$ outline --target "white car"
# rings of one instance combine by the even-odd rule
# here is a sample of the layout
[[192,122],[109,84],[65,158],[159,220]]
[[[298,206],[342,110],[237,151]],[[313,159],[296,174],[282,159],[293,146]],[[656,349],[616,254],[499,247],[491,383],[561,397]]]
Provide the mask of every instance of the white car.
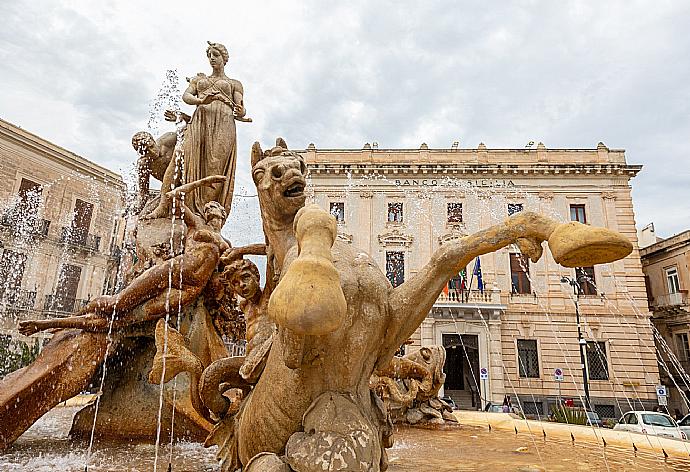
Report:
[[680,430],[686,434],[686,436],[690,437],[690,414],[688,414],[679,421],[678,422],[678,423]]
[[624,414],[613,429],[621,431],[628,431],[637,433],[653,435],[685,440],[687,437],[686,433],[681,430],[678,425],[672,417],[663,413],[648,411],[631,411]]

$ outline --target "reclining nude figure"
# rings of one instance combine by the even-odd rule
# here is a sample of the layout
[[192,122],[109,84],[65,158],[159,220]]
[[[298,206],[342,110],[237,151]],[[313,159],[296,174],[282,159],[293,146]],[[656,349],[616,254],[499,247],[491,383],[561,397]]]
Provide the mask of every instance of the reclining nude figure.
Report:
[[[186,306],[197,298],[205,286],[216,268],[222,254],[229,246],[219,233],[226,217],[223,207],[218,202],[208,202],[204,208],[204,218],[199,217],[182,203],[182,217],[187,226],[184,253],[152,267],[133,280],[126,288],[116,295],[99,297],[91,301],[75,316],[57,319],[24,321],[19,323],[19,331],[27,336],[43,330],[75,328],[90,331],[108,331],[111,317],[113,329],[119,329],[134,324],[158,319],[163,316],[170,307]],[[185,193],[201,186],[225,182],[226,176],[211,176],[181,186],[165,195],[169,199],[177,198]]]
[[632,249],[630,242],[612,231],[569,223],[564,224],[528,211],[514,215],[502,223],[441,246],[415,276],[394,288],[370,256],[336,239],[336,226],[333,216],[313,205],[305,207],[306,165],[299,154],[288,151],[284,141],[279,140],[275,147],[265,152],[256,143],[252,151],[252,175],[258,191],[264,230],[271,256],[269,264],[281,277],[268,302],[268,313],[276,323],[277,329],[263,372],[236,414],[223,416],[206,443],[218,445],[222,471],[233,471],[240,466],[247,472],[262,470],[296,470],[303,472],[329,470],[376,471],[388,469],[385,448],[392,446],[391,431],[382,403],[369,388],[370,379],[375,370],[386,368],[401,344],[411,336],[425,318],[448,280],[475,257],[515,243],[535,262],[542,256],[542,242],[547,241],[557,262],[573,267],[610,262],[626,256]]

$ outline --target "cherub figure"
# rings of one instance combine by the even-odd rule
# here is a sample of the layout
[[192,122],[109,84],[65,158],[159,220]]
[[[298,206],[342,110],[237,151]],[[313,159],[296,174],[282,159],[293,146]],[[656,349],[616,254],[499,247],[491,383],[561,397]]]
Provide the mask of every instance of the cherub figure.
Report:
[[[224,240],[220,233],[226,215],[222,205],[214,201],[204,205],[204,218],[199,217],[182,203],[182,216],[187,226],[184,253],[174,257],[145,271],[137,277],[124,289],[116,295],[98,297],[85,306],[77,315],[58,319],[24,321],[20,323],[19,331],[27,336],[43,330],[55,328],[63,329],[70,328],[82,329],[88,331],[107,331],[112,317],[114,329],[120,329],[130,325],[160,318],[172,307],[185,306],[195,300],[207,284],[218,264],[221,254],[229,248],[229,244]],[[211,176],[206,178],[184,185],[167,194],[167,198],[176,198],[185,193],[201,186],[225,182],[225,176]]]

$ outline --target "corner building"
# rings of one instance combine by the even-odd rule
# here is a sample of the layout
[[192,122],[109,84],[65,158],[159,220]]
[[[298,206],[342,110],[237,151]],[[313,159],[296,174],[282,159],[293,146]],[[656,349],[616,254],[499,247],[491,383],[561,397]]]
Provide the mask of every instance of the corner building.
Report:
[[67,316],[78,310],[89,300],[105,293],[112,293],[115,287],[123,228],[122,210],[125,185],[119,175],[11,123],[0,120],[0,343],[7,344],[12,337],[33,344],[37,338],[50,337],[47,332],[28,339],[16,331],[18,321]]
[[633,241],[635,249],[629,257],[613,263],[575,270],[557,265],[547,248],[538,263],[531,263],[513,246],[481,257],[450,281],[423,323],[404,348],[408,351],[436,343],[447,348],[445,393],[465,409],[480,409],[490,402],[500,405],[506,394],[529,415],[546,416],[559,397],[581,404],[584,396],[573,287],[561,281],[564,276],[581,279],[581,294],[578,300],[586,352],[591,403],[602,418],[617,418],[622,411],[654,407],[659,376],[636,234],[630,183],[642,166],[627,164],[623,150],[608,149],[602,142],[594,149],[548,149],[542,144],[530,149],[489,149],[482,143],[475,149],[430,149],[423,143],[419,149],[376,149],[367,144],[363,149],[318,149],[312,144],[302,153],[309,168],[314,201],[338,219],[338,238],[369,253],[395,286],[416,274],[440,245],[499,223],[516,211],[532,210],[564,222],[574,220],[619,231]]

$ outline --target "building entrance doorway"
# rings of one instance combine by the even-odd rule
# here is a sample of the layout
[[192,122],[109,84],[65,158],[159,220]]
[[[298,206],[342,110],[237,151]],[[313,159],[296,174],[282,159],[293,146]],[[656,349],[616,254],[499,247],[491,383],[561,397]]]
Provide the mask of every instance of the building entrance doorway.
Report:
[[446,352],[446,361],[444,367],[446,378],[444,386],[445,395],[450,396],[460,409],[477,410],[481,409],[481,385],[479,377],[479,342],[478,335],[464,334],[443,334],[442,339]]

